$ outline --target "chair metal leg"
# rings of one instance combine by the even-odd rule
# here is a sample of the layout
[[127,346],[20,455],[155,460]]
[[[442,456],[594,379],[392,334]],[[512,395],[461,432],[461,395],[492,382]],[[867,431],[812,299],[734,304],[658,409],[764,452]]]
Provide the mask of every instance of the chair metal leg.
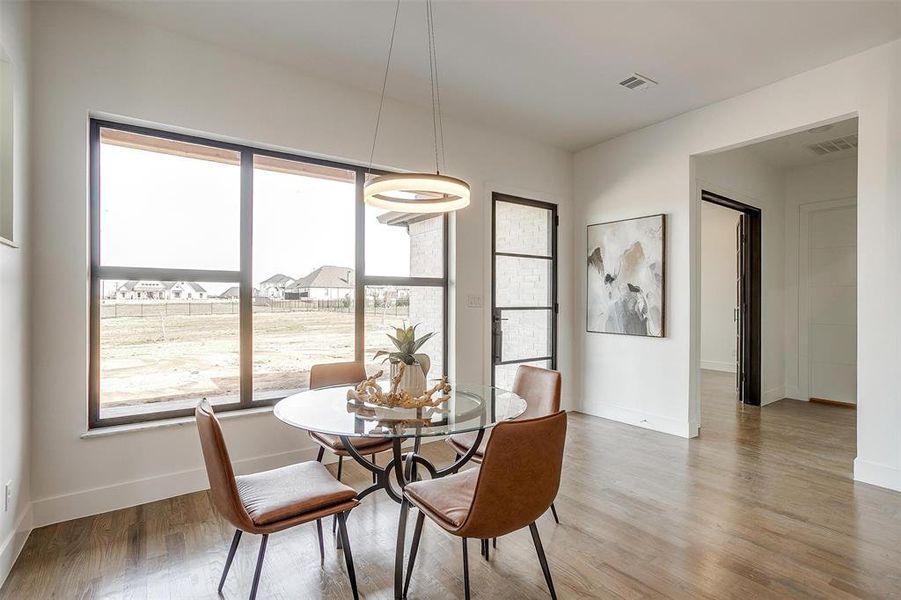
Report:
[[343,551],[349,579],[351,585],[352,593],[354,600],[359,598],[353,560],[349,538],[346,527],[346,512],[336,514],[339,525],[339,529],[343,544]]
[[468,555],[467,538],[462,538],[463,554],[464,587],[464,596],[465,600],[470,600],[470,587],[469,574]]
[[484,539],[483,542],[485,550],[485,559],[487,562],[490,558],[490,550],[489,539]]
[[324,448],[320,447],[318,451],[317,457],[316,461],[321,463],[323,459],[324,455]]
[[425,515],[422,511],[419,511],[416,522],[414,532],[407,569],[403,590],[403,597],[406,598],[418,549],[423,527]]
[[492,539],[492,544],[493,548],[497,549],[497,539],[496,537]]
[[529,527],[539,560],[547,585],[549,589],[552,600],[556,600],[556,595],[550,571],[536,524],[533,522]]
[[552,514],[554,519],[557,524],[560,524],[560,522],[554,503],[551,504],[551,508]]
[[258,558],[253,579],[250,596],[249,595],[250,600],[255,600],[259,584],[266,549],[268,541],[268,534],[263,534],[259,551]]
[[[338,459],[337,476],[337,480],[340,481],[342,476],[343,456],[339,456]],[[336,532],[337,522],[337,515],[333,516],[332,531],[332,535],[334,536]],[[341,541],[339,537],[338,544],[338,548],[341,549]]]
[[400,509],[396,547],[394,583],[394,592],[395,600],[401,600],[403,596],[403,566],[406,524],[409,503],[404,496],[400,506]]
[[321,519],[317,519],[316,522],[318,538],[319,546],[321,561],[321,566],[324,566],[324,546],[323,533]]
[[[377,476],[374,470],[372,473],[372,480],[373,484],[377,483]],[[371,459],[374,465],[377,465],[376,456],[376,454],[371,454]]]
[[218,592],[221,593],[228,573],[241,538],[242,534],[242,530],[236,530],[227,557],[219,584],[218,588]]

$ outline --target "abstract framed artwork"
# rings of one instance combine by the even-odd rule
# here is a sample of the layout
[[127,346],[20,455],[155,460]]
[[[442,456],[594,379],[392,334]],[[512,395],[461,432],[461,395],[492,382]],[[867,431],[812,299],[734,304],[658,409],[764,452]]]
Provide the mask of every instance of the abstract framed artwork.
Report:
[[666,231],[665,214],[648,216],[590,225],[587,230],[587,332],[655,337],[663,337],[665,333],[665,256]]

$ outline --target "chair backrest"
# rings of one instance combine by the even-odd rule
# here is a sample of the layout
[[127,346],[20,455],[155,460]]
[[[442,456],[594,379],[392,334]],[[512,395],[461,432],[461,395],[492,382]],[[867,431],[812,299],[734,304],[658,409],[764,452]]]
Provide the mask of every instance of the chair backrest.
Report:
[[556,413],[560,410],[561,377],[559,372],[532,366],[520,365],[517,369],[514,380],[512,391],[527,401],[527,409],[520,419],[529,419]]
[[311,389],[316,389],[344,384],[357,384],[367,379],[365,368],[362,362],[341,362],[337,363],[328,363],[315,365],[311,368],[309,384]]
[[252,522],[240,499],[234,473],[220,424],[209,402],[205,399],[195,408],[195,416],[200,437],[201,447],[206,467],[213,502],[216,508],[233,526],[246,531],[252,529]]
[[561,412],[533,419],[506,421],[495,426],[486,448],[469,513],[457,534],[463,537],[487,538],[500,536],[522,528],[533,522],[548,509],[556,497],[560,482],[567,423],[566,412]]

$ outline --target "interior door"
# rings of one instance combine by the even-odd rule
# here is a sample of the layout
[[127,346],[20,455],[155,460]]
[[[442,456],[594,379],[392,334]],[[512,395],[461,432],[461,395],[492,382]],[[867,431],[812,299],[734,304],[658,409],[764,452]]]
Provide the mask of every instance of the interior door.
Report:
[[856,405],[856,342],[857,336],[856,313],[856,263],[857,259],[856,232],[856,207],[852,205],[813,211],[808,214],[808,270],[807,274],[808,326],[809,398]]
[[746,227],[747,223],[745,214],[740,214],[736,227],[736,306],[734,313],[736,336],[736,388],[738,395],[738,401],[743,403],[746,401],[745,394],[746,387],[743,383],[746,377],[745,367],[746,361],[745,347],[747,316],[747,304],[745,300],[747,291],[746,250]]
[[555,369],[557,360],[556,324],[558,311],[556,282],[557,274],[556,230],[558,222],[556,205],[494,193],[492,224],[492,384],[504,389],[511,389],[517,365],[525,364]]

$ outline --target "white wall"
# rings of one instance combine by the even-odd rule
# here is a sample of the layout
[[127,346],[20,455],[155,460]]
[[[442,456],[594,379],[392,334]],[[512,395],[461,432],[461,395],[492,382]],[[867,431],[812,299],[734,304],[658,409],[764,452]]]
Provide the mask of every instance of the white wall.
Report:
[[[691,157],[809,128],[813,124],[859,115],[858,232],[858,349],[858,456],[855,462],[855,479],[901,490],[901,390],[898,365],[901,352],[901,320],[893,304],[901,288],[901,274],[896,266],[901,260],[901,168],[901,40],[868,51],[620,137],[578,153],[575,162],[575,194],[574,253],[584,253],[586,224],[661,212],[668,213],[668,338],[656,339],[581,333],[578,344],[583,411],[687,437],[697,433],[700,326],[700,212]],[[578,273],[574,322],[580,324],[584,313],[584,274]]]
[[[36,523],[44,524],[207,487],[194,424],[85,439],[88,355],[87,126],[89,114],[122,116],[263,145],[366,163],[379,98],[343,85],[304,77],[286,69],[73,3],[35,3],[35,154],[42,159],[35,166],[34,365],[34,465],[32,486]],[[485,381],[488,373],[488,310],[465,307],[467,295],[481,295],[485,307],[489,286],[490,191],[495,190],[560,203],[561,240],[571,233],[571,155],[558,149],[454,122],[446,122],[448,169],[472,185],[473,206],[457,214],[452,229],[452,326],[455,336],[450,368],[461,381]],[[238,470],[258,469],[314,456],[308,438],[265,413],[227,419],[224,427]],[[376,160],[380,165],[407,169],[429,169],[431,129],[430,113],[389,101],[383,114]],[[560,347],[564,381],[570,381],[571,286],[562,285]],[[571,246],[562,246],[560,282],[571,281]],[[563,403],[572,405],[572,388],[566,383]],[[63,302],[57,290],[69,290]]]
[[737,267],[736,256],[736,228],[739,216],[737,211],[706,202],[702,205],[701,246],[701,368],[735,373],[736,359],[736,323],[734,319],[734,310],[737,305],[736,292]]
[[802,371],[799,359],[799,342],[801,334],[799,327],[802,318],[799,305],[799,255],[800,209],[802,205],[848,199],[856,200],[857,188],[857,157],[810,166],[788,169],[785,173],[785,231],[786,249],[785,272],[785,355],[786,397],[807,400],[800,384],[808,378],[806,368]]
[[[693,161],[695,176],[694,198],[699,198],[702,188],[761,209],[761,347],[761,403],[766,404],[784,398],[784,262],[785,256],[784,233],[784,178],[781,169],[770,164],[748,149],[737,149],[729,151],[695,157]],[[693,421],[698,423],[698,413],[694,413]]]
[[[31,105],[31,10],[27,3],[0,2],[0,43],[13,64],[14,74],[14,128],[13,161],[14,241],[19,248],[0,243],[0,583],[1,585],[26,539],[31,527],[30,498],[30,450],[29,331],[29,272],[31,233],[29,220],[31,191],[29,187],[30,159],[31,154],[29,113]],[[13,499],[7,511],[3,510],[3,484],[13,481]]]

